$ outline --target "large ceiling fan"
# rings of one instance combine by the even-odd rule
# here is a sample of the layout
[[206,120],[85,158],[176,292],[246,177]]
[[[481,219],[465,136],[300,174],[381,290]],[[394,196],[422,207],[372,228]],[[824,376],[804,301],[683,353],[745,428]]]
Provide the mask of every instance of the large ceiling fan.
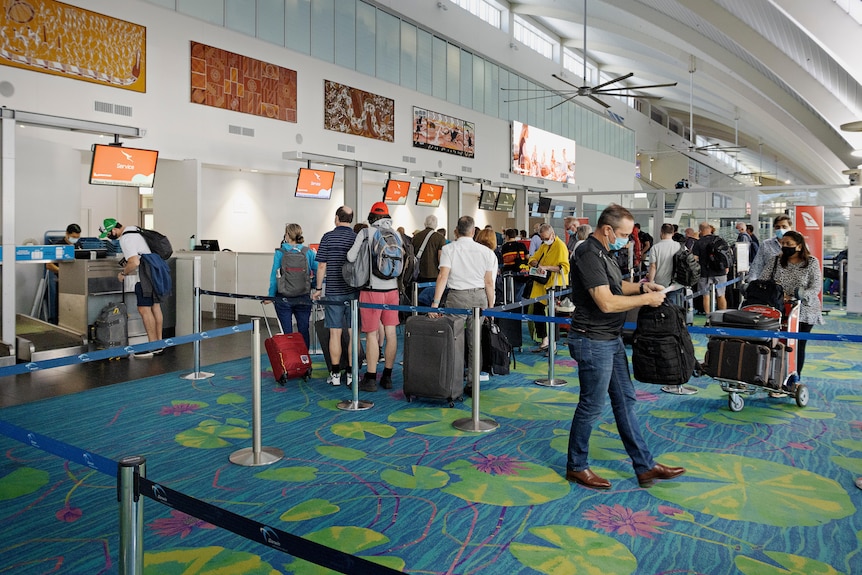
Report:
[[[664,87],[675,87],[677,82],[636,86],[624,86],[612,87],[610,86],[631,77],[635,74],[631,72],[595,86],[587,86],[587,0],[584,0],[583,45],[583,77],[584,85],[578,86],[556,74],[551,74],[554,78],[573,88],[575,90],[553,90],[554,95],[562,97],[561,101],[547,109],[553,109],[580,96],[588,97],[605,108],[611,107],[597,96],[631,96],[630,91]],[[654,99],[661,99],[661,96],[643,95],[638,93],[637,98]],[[519,89],[509,89],[503,88],[503,90],[520,91]]]

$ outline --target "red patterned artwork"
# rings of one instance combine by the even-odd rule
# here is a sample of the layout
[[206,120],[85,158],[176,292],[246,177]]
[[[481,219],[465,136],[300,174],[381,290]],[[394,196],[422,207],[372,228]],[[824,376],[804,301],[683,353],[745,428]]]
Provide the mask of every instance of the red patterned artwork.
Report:
[[191,102],[295,123],[297,119],[297,73],[293,70],[195,42],[191,42]]

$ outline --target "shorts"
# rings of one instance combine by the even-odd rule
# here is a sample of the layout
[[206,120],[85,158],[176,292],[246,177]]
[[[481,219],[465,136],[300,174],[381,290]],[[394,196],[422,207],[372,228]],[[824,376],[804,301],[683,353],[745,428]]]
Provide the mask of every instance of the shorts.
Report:
[[329,329],[351,329],[351,307],[350,302],[355,299],[355,293],[347,294],[327,295],[322,303],[324,304],[324,326]]
[[[698,291],[705,292],[709,295],[709,286],[713,285],[724,284],[727,280],[727,275],[718,275],[720,276],[708,277],[701,277],[698,282]],[[725,297],[725,286],[716,287],[716,297]]]
[[[395,326],[399,325],[398,309],[365,308],[360,305],[361,332],[366,333],[376,331],[382,321],[383,326]],[[399,297],[397,289],[382,292],[376,291],[361,291],[359,298],[360,303],[386,304],[394,306],[399,306]]]
[[144,297],[143,294],[141,282],[137,282],[135,286],[135,293],[138,307],[153,307],[157,303],[153,297]]

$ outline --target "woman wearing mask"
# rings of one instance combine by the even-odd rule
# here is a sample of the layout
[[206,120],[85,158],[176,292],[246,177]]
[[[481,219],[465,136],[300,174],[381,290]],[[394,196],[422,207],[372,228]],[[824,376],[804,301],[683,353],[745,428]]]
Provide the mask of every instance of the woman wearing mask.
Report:
[[[304,240],[301,225],[289,222],[286,226],[282,244],[275,252],[271,274],[268,295],[274,298],[275,310],[283,330],[286,334],[292,330],[293,318],[296,318],[297,330],[302,336],[307,347],[310,340],[309,324],[312,305],[310,288],[314,283],[318,266],[315,252],[302,244]],[[301,259],[296,258],[296,254],[305,256],[304,266]]]
[[[532,256],[528,264],[532,268],[536,268],[545,272],[550,276],[545,284],[534,281],[528,297],[532,299],[546,294],[547,290],[554,288],[559,290],[568,286],[569,272],[569,262],[568,251],[564,242],[557,237],[551,225],[545,223],[539,227],[539,236],[542,243]],[[537,352],[545,352],[549,348],[548,325],[538,321],[535,325],[536,335],[540,340],[540,346],[533,351]],[[537,315],[545,315],[546,301],[538,301],[533,304],[532,314]]]
[[747,279],[749,282],[761,277],[765,266],[781,253],[781,248],[780,241],[785,233],[792,230],[792,220],[788,215],[782,214],[774,218],[773,225],[774,237],[762,242],[755,258],[751,264]]
[[[814,325],[825,323],[822,317],[819,295],[822,287],[822,280],[819,261],[810,254],[802,234],[794,231],[785,231],[780,241],[780,255],[773,257],[763,271],[763,277],[772,277],[774,270],[774,280],[784,288],[785,300],[798,299],[800,304],[799,321],[799,332],[810,333]],[[805,359],[806,340],[796,340],[797,381],[800,379]]]

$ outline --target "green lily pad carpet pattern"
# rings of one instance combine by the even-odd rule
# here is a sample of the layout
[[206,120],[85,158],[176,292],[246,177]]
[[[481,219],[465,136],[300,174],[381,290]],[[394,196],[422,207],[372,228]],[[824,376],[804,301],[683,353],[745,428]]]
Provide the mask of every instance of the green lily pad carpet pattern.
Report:
[[[540,388],[533,380],[547,376],[547,360],[539,354],[518,353],[518,371],[482,383],[481,416],[499,422],[499,430],[481,434],[457,431],[451,422],[471,415],[471,399],[456,404],[404,399],[400,364],[394,370],[395,389],[359,394],[375,403],[371,411],[345,412],[335,406],[352,391],[327,385],[321,356],[315,358],[314,378],[276,387],[265,356],[262,361],[262,444],[283,449],[285,458],[264,468],[231,465],[230,453],[252,445],[251,360],[240,360],[207,367],[217,375],[206,381],[187,381],[173,373],[1,410],[0,419],[116,460],[127,455],[144,455],[150,480],[255,520],[402,571],[419,574],[736,574],[752,575],[862,573],[862,493],[853,483],[862,471],[862,345],[811,342],[804,378],[812,393],[808,408],[798,408],[791,398],[773,399],[763,393],[747,398],[743,412],[731,413],[721,388],[706,376],[690,381],[700,392],[689,397],[664,394],[659,387],[637,383],[639,416],[644,435],[658,462],[688,468],[681,478],[640,489],[609,410],[591,437],[591,467],[614,484],[604,493],[568,483],[564,477],[568,432],[579,390],[576,364],[563,348],[557,355],[556,377],[569,381],[563,388]],[[0,573],[117,573],[118,515],[114,478],[0,436]],[[242,538],[150,500],[144,500],[146,574],[315,574],[329,571]],[[859,333],[859,322],[833,315],[821,332]],[[705,338],[695,339],[698,357],[705,353]]]

